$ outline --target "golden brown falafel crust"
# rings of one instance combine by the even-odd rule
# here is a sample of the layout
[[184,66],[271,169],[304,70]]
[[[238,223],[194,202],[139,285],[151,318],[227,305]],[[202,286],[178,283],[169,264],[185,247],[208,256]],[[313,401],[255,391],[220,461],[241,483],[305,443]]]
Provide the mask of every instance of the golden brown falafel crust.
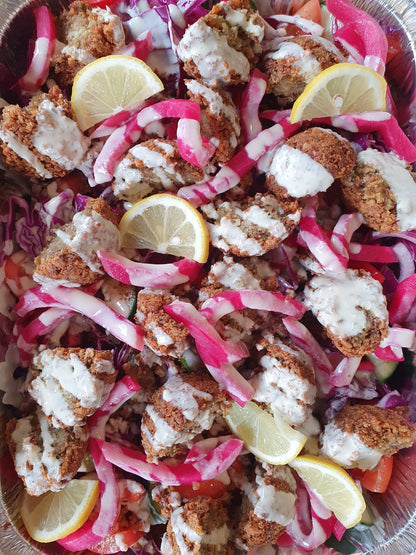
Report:
[[[302,92],[307,84],[299,69],[293,67],[293,58],[289,57],[280,59],[275,59],[266,56],[263,60],[262,65],[262,70],[268,75],[268,81],[267,92],[274,94],[280,106],[284,107],[293,103]],[[304,49],[312,53],[320,64],[321,71],[340,62],[338,56],[334,53],[328,50],[320,42],[316,41],[309,35],[301,36],[291,38],[290,41],[296,43]]]
[[367,225],[377,231],[384,233],[391,233],[398,232],[399,228],[397,222],[397,208],[396,201],[389,186],[380,173],[376,171],[373,166],[359,162],[354,169],[350,177],[346,176],[341,182],[342,193],[347,206],[351,209],[359,211],[364,217]]
[[416,435],[416,425],[411,422],[406,418],[407,414],[407,407],[397,407],[392,409],[384,408],[372,405],[364,405],[356,404],[345,407],[335,415],[334,422],[338,428],[349,434],[357,434],[365,445],[380,452],[385,456],[390,456],[397,452],[398,450],[412,446]]
[[387,335],[388,331],[388,327],[386,322],[378,318],[376,318],[370,313],[366,312],[366,320],[367,326],[365,330],[359,334],[351,337],[339,336],[333,333],[328,328],[326,331],[329,337],[337,348],[347,357],[352,357],[363,356],[371,353],[378,347],[380,343]]
[[331,174],[334,179],[340,179],[348,177],[351,173],[355,165],[357,156],[355,151],[349,141],[340,139],[335,133],[318,128],[310,128],[294,135],[284,142],[290,147],[298,149],[323,166]]
[[[54,280],[62,280],[83,285],[90,285],[99,279],[102,275],[89,268],[79,255],[66,245],[57,237],[53,237],[39,256],[35,258],[36,267],[35,272],[41,276]],[[99,197],[95,199],[88,200],[84,212],[88,217],[94,211],[117,226],[118,218],[103,198]],[[62,227],[65,229],[74,224],[69,223]]]
[[[34,153],[45,169],[54,177],[63,177],[69,173],[67,169],[55,162],[51,160],[48,156],[40,154],[33,146],[32,141],[32,137],[38,125],[36,118],[36,114],[40,103],[44,100],[50,100],[56,106],[62,107],[65,115],[73,120],[73,114],[70,102],[64,98],[59,87],[55,86],[48,91],[32,99],[28,105],[22,108],[18,105],[9,105],[5,107],[2,112],[1,127],[3,131],[12,133],[16,136],[17,140]],[[5,164],[18,174],[23,176],[44,179],[40,176],[32,165],[17,154],[7,144],[0,142],[0,146],[4,159]]]

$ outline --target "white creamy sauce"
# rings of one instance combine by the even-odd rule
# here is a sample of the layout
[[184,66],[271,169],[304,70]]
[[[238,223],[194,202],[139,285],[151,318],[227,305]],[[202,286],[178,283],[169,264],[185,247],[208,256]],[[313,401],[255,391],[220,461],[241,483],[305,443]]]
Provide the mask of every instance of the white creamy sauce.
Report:
[[222,217],[218,224],[207,224],[213,245],[226,252],[230,250],[231,246],[236,246],[240,251],[252,256],[258,256],[264,254],[265,250],[257,241],[247,236],[240,228],[239,224],[235,224],[226,217]]
[[360,277],[352,270],[348,269],[344,274],[327,274],[314,277],[305,288],[305,305],[313,312],[320,323],[336,335],[346,337],[352,337],[359,334],[365,330],[367,326],[366,310],[370,312],[376,317],[388,323],[388,315],[385,298],[383,294],[381,284],[377,281],[370,277]]
[[43,178],[51,178],[52,174],[46,169],[39,159],[35,153],[19,141],[15,134],[9,131],[5,131],[0,128],[0,140],[4,143],[14,152],[22,159],[32,166],[39,176]]
[[62,48],[61,53],[71,58],[80,62],[85,65],[93,62],[96,58],[85,49],[76,48],[75,46],[67,45]]
[[[281,364],[277,359],[273,358],[269,355],[263,355],[259,361],[263,371],[258,373],[252,378],[251,383],[255,389],[254,399],[269,404],[272,411],[282,416],[292,424],[299,425],[308,419],[311,414],[316,395],[316,386],[287,367]],[[313,372],[312,364],[310,358],[303,352],[299,351],[295,353],[301,367],[308,367]]]
[[323,433],[321,437],[321,441],[322,445],[321,450],[325,455],[343,467],[356,467],[362,470],[373,469],[378,463],[383,454],[365,445],[357,434],[349,434],[339,429],[333,421],[326,425]]
[[152,445],[154,449],[159,449],[172,446],[178,444],[186,443],[194,439],[195,433],[174,430],[154,409],[153,405],[148,404],[146,408],[147,413],[154,424],[155,428],[155,432],[151,434],[147,428],[142,425],[142,433],[145,433],[147,438]]
[[280,44],[275,52],[267,54],[267,57],[275,60],[291,58],[293,59],[292,67],[297,70],[306,83],[314,78],[321,70],[321,65],[313,54],[309,51],[304,49],[297,43],[290,41],[280,43]]
[[72,223],[75,228],[75,233],[68,234],[65,230],[59,229],[55,231],[57,237],[65,244],[78,254],[79,257],[94,271],[98,273],[102,273],[102,267],[96,255],[96,250],[111,251],[118,251],[120,247],[120,240],[118,228],[112,222],[105,218],[97,212],[93,210],[90,216],[82,212],[75,213]]
[[396,201],[397,223],[400,231],[408,231],[416,228],[416,183],[411,174],[406,168],[406,162],[400,159],[392,153],[383,153],[370,148],[359,153],[356,161],[371,165],[380,173],[382,177],[387,183]]
[[168,402],[172,405],[180,409],[187,420],[194,421],[205,420],[204,425],[210,427],[209,422],[213,420],[213,415],[206,414],[206,419],[202,413],[205,412],[210,412],[209,409],[204,411],[200,411],[198,403],[198,399],[204,400],[209,403],[213,401],[212,396],[208,393],[199,390],[184,381],[180,375],[175,375],[166,382],[163,387],[163,397],[164,401]]
[[76,122],[70,118],[66,116],[62,107],[56,105],[48,99],[44,99],[39,105],[36,115],[37,126],[32,138],[32,142],[35,149],[69,171],[73,170],[81,163],[90,144],[89,138],[83,135]]
[[214,85],[217,80],[224,84],[228,84],[230,80],[230,73],[233,71],[240,75],[243,82],[247,81],[249,77],[250,67],[248,60],[242,53],[229,46],[226,37],[221,35],[217,30],[210,27],[201,19],[186,29],[184,36],[178,44],[177,52],[179,57],[183,62],[192,61],[197,67],[202,80],[208,84]]
[[140,200],[152,193],[153,187],[150,182],[142,181],[143,176],[141,171],[137,168],[131,165],[131,161],[126,156],[117,166],[114,173],[113,189],[114,195],[118,198],[134,199],[136,201]]
[[238,26],[245,32],[253,39],[257,39],[260,43],[263,39],[264,35],[264,29],[262,25],[257,24],[252,21],[252,17],[247,20],[246,14],[241,10],[236,10],[230,7],[226,2],[222,2],[222,4],[225,16],[225,20],[233,26]]
[[158,345],[163,346],[167,346],[171,345],[175,342],[174,341],[170,335],[166,333],[162,327],[158,326],[155,322],[151,322],[148,326],[154,335]]
[[268,174],[273,175],[279,185],[285,188],[290,196],[297,198],[308,196],[313,196],[319,192],[326,191],[333,182],[334,179],[329,171],[325,169],[322,165],[314,160],[307,154],[297,149],[284,144],[276,150],[272,159]]
[[111,12],[110,8],[107,7],[106,9],[97,8],[93,8],[92,11],[95,14],[106,24],[110,24],[113,34],[113,39],[115,43],[115,50],[125,46],[125,36],[123,24],[120,18],[116,15]]
[[286,229],[283,223],[278,219],[269,215],[266,210],[265,210],[259,206],[252,204],[243,214],[243,219],[261,228],[266,230],[275,237],[281,237],[286,234]]
[[246,289],[261,290],[261,283],[260,279],[241,263],[237,263],[229,257],[225,256],[223,260],[215,263],[211,268],[211,272],[219,283],[225,287],[232,290]]
[[263,483],[257,490],[257,494],[259,495],[259,499],[254,508],[254,513],[263,520],[276,522],[286,527],[293,519],[295,515],[295,504],[296,496],[294,493],[278,491],[271,485],[267,485]]

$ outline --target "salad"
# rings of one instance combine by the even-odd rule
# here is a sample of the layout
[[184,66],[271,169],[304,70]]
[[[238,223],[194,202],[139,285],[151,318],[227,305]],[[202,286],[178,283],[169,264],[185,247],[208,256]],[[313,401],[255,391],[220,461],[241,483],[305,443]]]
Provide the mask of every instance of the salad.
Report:
[[388,491],[396,453],[414,444],[416,432],[412,379],[416,324],[416,149],[387,69],[401,50],[394,30],[344,0],[228,0],[211,4],[197,0],[75,0],[58,13],[43,5],[33,10],[33,40],[26,46],[27,62],[16,75],[2,65],[0,135],[2,190],[0,205],[2,251],[0,257],[0,389],[7,418],[5,433],[11,464],[23,486],[19,506],[26,532],[38,545],[51,544],[68,553],[214,554],[335,553],[347,529],[373,524],[365,505],[369,491],[377,495]]

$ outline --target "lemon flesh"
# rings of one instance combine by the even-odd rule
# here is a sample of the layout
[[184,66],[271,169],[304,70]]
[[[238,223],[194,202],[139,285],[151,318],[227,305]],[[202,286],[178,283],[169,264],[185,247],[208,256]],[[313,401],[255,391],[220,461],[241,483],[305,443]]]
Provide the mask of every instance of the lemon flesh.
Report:
[[149,97],[163,90],[163,84],[150,67],[141,60],[132,56],[120,55],[111,55],[98,59],[82,68],[76,75],[74,80],[71,99],[72,106],[77,123],[83,131],[119,112],[125,110],[130,110],[138,106]]
[[73,479],[60,492],[48,492],[39,496],[31,496],[24,492],[21,505],[21,515],[26,528],[30,536],[37,541],[44,543],[52,542],[65,537],[80,528],[87,520],[99,496],[99,484],[97,480],[77,480]]
[[295,102],[292,109],[290,119],[292,123],[308,120],[320,117],[330,117],[343,114],[359,113],[367,111],[384,110],[387,84],[384,78],[371,68],[357,64],[347,63],[340,63],[332,66],[323,71],[310,81],[302,93]]
[[306,441],[306,436],[290,427],[288,423],[282,419],[274,417],[262,409],[254,402],[250,401],[244,407],[240,407],[237,403],[233,403],[225,418],[228,425],[235,435],[243,440],[248,450],[260,459],[270,464],[279,465],[287,464],[297,456],[303,447]]
[[289,463],[290,465],[308,485],[312,490],[335,515],[345,528],[350,528],[359,523],[366,507],[365,501],[361,492],[355,483],[345,470],[337,465],[314,456],[300,456]]
[[195,260],[202,263],[207,262],[209,246],[209,237],[206,223],[201,215],[188,201],[170,194],[161,193],[147,197],[133,205],[124,215],[119,226],[122,246],[126,248],[149,249],[156,252],[168,254]]

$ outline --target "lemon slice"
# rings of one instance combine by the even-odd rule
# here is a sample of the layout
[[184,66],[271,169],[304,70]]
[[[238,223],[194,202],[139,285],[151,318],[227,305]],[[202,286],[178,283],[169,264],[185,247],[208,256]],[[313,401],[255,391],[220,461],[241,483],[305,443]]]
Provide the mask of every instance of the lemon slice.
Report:
[[292,123],[315,118],[368,111],[385,110],[386,89],[387,85],[385,79],[372,69],[358,64],[346,63],[340,63],[332,66],[323,71],[310,81],[293,105],[290,119]]
[[30,536],[37,541],[44,543],[49,543],[67,536],[82,526],[87,520],[99,496],[99,488],[98,481],[85,479],[79,480],[73,479],[60,492],[48,492],[40,496],[31,496],[24,492],[22,500],[21,513],[23,521]]
[[268,463],[275,465],[281,465],[286,464],[297,456],[303,447],[306,441],[306,436],[290,427],[285,420],[274,417],[262,409],[255,403],[251,401],[241,408],[237,403],[233,403],[225,418],[228,425],[235,435],[243,440],[248,450],[260,459]]
[[151,96],[163,90],[164,86],[161,81],[151,69],[140,59],[125,55],[110,55],[96,60],[85,66],[76,74],[73,85],[71,101],[76,121],[83,131],[113,115],[123,110],[128,110],[137,106]]
[[209,236],[205,221],[199,212],[187,201],[170,194],[162,193],[147,197],[133,205],[122,217],[119,227],[122,247],[129,248],[149,249],[160,253],[164,253],[195,260],[202,263],[207,261],[209,246]]
[[334,512],[335,516],[346,528],[350,528],[359,523],[366,507],[365,501],[361,492],[355,483],[345,470],[332,462],[328,462],[315,456],[299,456],[289,464],[318,496],[329,509]]

